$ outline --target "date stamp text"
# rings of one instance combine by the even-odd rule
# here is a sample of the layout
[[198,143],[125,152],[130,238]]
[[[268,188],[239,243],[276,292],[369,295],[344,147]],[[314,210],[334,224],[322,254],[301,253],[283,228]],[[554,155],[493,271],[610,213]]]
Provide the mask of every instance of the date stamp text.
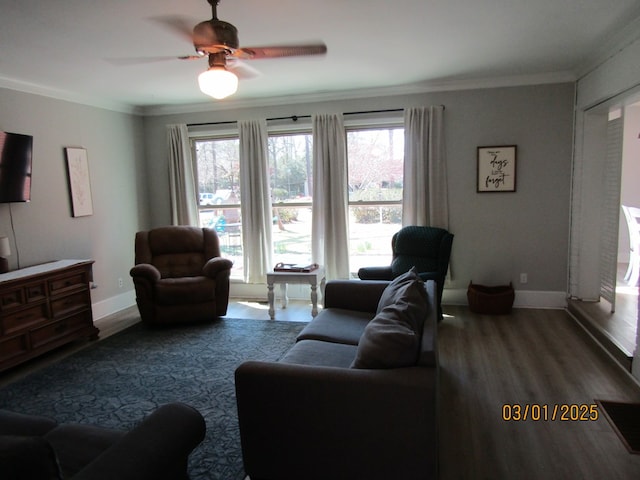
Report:
[[597,421],[599,417],[598,404],[534,404],[504,404],[502,407],[502,421],[562,421],[566,422],[587,421]]

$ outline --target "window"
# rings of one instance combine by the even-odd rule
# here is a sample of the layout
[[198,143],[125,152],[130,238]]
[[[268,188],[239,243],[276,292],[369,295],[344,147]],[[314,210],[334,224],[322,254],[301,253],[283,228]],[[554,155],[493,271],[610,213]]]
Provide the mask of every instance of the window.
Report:
[[[397,126],[379,126],[363,128],[348,128],[347,136],[349,207],[350,265],[352,276],[361,266],[388,265],[391,261],[391,236],[401,228],[403,175],[404,129]],[[311,262],[312,202],[312,157],[313,151],[312,134],[308,131],[269,134],[268,147],[270,184],[273,215],[273,262],[306,263]],[[222,255],[233,260],[232,279],[244,278],[243,261],[240,185],[239,141],[237,136],[220,138],[197,138],[192,141],[197,167],[200,226],[215,228],[219,235]]]
[[213,228],[217,231],[223,256],[231,259],[235,263],[232,272],[232,278],[243,278],[242,228],[240,206],[239,157],[239,138],[214,139],[194,140],[193,147],[197,164],[197,171],[199,198],[199,217],[201,226]]
[[273,262],[298,263],[307,263],[311,260],[312,158],[312,137],[309,133],[295,134],[273,135],[269,137],[268,143],[272,201],[274,217],[273,235],[274,251]]
[[403,169],[404,147],[404,129],[399,127],[363,129],[348,130],[347,136],[349,205],[350,269],[354,276],[360,267],[376,265],[389,265],[391,261],[391,236],[401,228],[402,216]]

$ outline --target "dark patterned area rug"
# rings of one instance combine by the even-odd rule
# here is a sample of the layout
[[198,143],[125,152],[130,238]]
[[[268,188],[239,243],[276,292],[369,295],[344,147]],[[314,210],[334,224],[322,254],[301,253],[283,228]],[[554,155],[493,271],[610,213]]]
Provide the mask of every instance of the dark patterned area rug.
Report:
[[235,398],[234,371],[245,360],[277,360],[288,350],[305,323],[222,318],[211,323],[158,329],[152,329],[139,324],[88,347],[71,356],[0,389],[0,408],[18,412],[50,416],[61,422],[89,423],[112,428],[129,429],[161,404],[178,401],[194,406],[205,417],[207,428],[206,438],[190,456],[189,473],[192,480],[218,479],[233,480],[244,478]]

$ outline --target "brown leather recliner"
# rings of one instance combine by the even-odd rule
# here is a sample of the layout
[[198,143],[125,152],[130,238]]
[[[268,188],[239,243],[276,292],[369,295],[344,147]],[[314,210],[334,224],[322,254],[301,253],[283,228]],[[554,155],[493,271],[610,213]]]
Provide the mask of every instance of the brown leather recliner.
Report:
[[137,233],[135,239],[135,265],[130,271],[136,291],[136,300],[142,321],[149,324],[164,324],[199,321],[216,318],[226,314],[229,296],[229,279],[232,262],[228,259],[221,257],[219,241],[214,229],[185,226],[167,226]]

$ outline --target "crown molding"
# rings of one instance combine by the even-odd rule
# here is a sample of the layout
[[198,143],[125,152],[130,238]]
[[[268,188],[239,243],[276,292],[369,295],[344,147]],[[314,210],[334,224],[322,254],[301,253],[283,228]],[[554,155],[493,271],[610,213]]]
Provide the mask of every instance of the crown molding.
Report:
[[577,78],[574,72],[563,71],[539,74],[468,79],[430,81],[413,84],[388,87],[320,92],[309,94],[278,96],[262,98],[249,98],[227,99],[221,102],[212,101],[188,104],[147,106],[138,106],[75,93],[26,82],[22,82],[0,76],[0,87],[22,92],[123,113],[144,116],[157,116],[220,111],[322,102],[419,94],[449,91],[522,86],[574,82]]
[[433,81],[390,87],[324,92],[309,94],[280,96],[264,98],[253,98],[227,99],[222,102],[212,102],[177,105],[164,105],[144,107],[140,107],[140,113],[145,116],[155,116],[196,113],[287,105],[368,98],[396,96],[449,91],[521,86],[573,82],[577,79],[574,72],[564,71],[549,73],[502,77],[456,80]]
[[597,48],[581,63],[577,69],[577,79],[580,80],[614,57],[627,47],[640,39],[640,16],[630,23],[616,32],[609,38],[605,41],[599,44]]
[[141,114],[140,108],[126,103],[112,101],[95,96],[87,96],[76,93],[48,87],[32,83],[20,81],[0,76],[0,88],[4,88],[24,93],[32,94],[63,101],[104,109],[121,113],[132,114]]

